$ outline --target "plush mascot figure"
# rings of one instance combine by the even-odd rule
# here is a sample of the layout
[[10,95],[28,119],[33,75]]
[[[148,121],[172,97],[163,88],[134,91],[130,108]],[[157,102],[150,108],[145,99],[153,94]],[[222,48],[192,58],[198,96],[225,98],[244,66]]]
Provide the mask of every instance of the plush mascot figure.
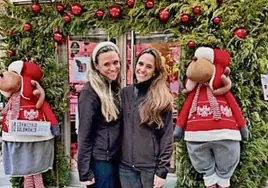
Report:
[[176,127],[174,131],[174,135],[175,139],[180,139],[184,136],[192,165],[199,173],[203,174],[204,183],[206,187],[213,188],[219,187],[222,188],[228,188],[230,185],[230,179],[233,174],[235,169],[238,164],[240,156],[240,144],[241,138],[248,140],[249,132],[246,123],[239,106],[231,92],[229,91],[230,85],[228,80],[225,75],[227,68],[230,64],[230,55],[227,51],[219,49],[214,49],[206,47],[201,47],[196,50],[193,60],[188,67],[186,73],[187,76],[185,93],[187,93],[187,97],[177,118]]
[[8,101],[5,107],[1,112],[3,119],[3,154],[4,170],[6,174],[16,177],[24,177],[24,188],[44,188],[42,177],[42,173],[52,168],[54,156],[54,136],[59,136],[60,131],[59,130],[58,122],[52,110],[49,105],[44,99],[44,93],[36,96],[35,94],[43,88],[34,90],[43,76],[42,69],[36,64],[32,62],[16,61],[10,64],[7,71],[0,74],[0,91],[4,96],[8,97]]

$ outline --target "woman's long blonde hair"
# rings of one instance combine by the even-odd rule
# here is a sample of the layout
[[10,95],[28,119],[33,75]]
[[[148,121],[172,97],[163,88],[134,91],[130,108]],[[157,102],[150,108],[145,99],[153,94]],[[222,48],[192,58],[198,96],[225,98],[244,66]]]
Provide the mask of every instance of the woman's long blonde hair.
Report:
[[155,127],[159,129],[164,127],[163,118],[163,114],[167,111],[172,110],[173,104],[173,97],[167,84],[166,77],[167,73],[159,51],[155,49],[151,48],[147,48],[140,53],[137,59],[137,62],[142,55],[146,53],[153,55],[155,60],[155,74],[152,82],[149,88],[147,95],[145,99],[140,105],[139,112],[141,120],[141,124],[146,123],[152,126],[156,125],[158,126]]
[[[97,94],[100,99],[101,103],[101,111],[106,121],[109,122],[118,119],[119,110],[118,107],[115,102],[114,96],[112,92],[111,86],[111,82],[110,82],[99,73],[95,66],[98,64],[98,57],[101,53],[105,53],[111,51],[115,51],[118,55],[119,56],[118,52],[115,47],[108,45],[110,46],[105,46],[98,50],[97,54],[96,52],[95,63],[91,57],[91,62],[89,62],[89,65],[87,71],[87,79],[90,83],[92,87]],[[107,81],[108,83],[108,88],[107,85]],[[116,81],[118,82],[118,78]]]

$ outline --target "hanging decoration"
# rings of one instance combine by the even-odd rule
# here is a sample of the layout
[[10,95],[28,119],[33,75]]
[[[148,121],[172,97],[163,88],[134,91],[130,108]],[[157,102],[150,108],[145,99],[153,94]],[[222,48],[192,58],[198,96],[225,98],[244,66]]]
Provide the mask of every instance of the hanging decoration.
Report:
[[105,10],[99,9],[96,11],[96,14],[97,18],[101,19],[102,18],[103,18],[105,12],[103,11]]
[[183,23],[188,23],[190,20],[190,16],[187,14],[182,14],[181,17],[180,21]]
[[193,48],[197,47],[196,46],[196,43],[194,41],[190,41],[187,43],[187,47],[192,49]]
[[238,38],[245,39],[246,39],[247,35],[247,30],[243,28],[239,28],[234,31],[234,35],[238,37]]
[[10,36],[15,34],[14,30],[10,30],[10,32],[9,30],[7,34]]
[[64,17],[64,21],[65,23],[69,23],[71,20],[71,16],[67,14],[65,14]]
[[54,32],[53,36],[53,40],[59,44],[65,43],[64,42],[64,37],[62,33],[58,31]]
[[154,0],[146,0],[145,4],[145,8],[148,9],[150,9],[154,7]]
[[133,8],[135,4],[135,0],[127,0],[127,4],[128,8]]
[[200,6],[196,6],[192,8],[192,11],[194,15],[200,15],[202,11]]
[[31,7],[32,12],[36,14],[40,12],[41,11],[41,7],[38,3],[34,3]]
[[112,5],[109,7],[109,15],[113,18],[119,18],[121,15],[121,9],[120,5],[116,4]]
[[27,31],[28,32],[32,30],[32,25],[30,23],[26,23],[24,26],[24,31]]
[[7,54],[9,57],[15,56],[16,53],[15,50],[9,50],[8,49]]
[[167,22],[169,18],[170,14],[170,11],[164,8],[161,8],[159,11],[159,18],[161,22]]
[[71,7],[71,11],[73,15],[78,16],[80,16],[83,12],[83,8],[81,4],[79,3],[73,3]]
[[221,18],[217,17],[214,17],[213,20],[212,20],[215,25],[217,25],[221,23]]
[[57,12],[62,13],[63,13],[65,9],[63,4],[62,3],[58,3],[56,6],[56,8]]

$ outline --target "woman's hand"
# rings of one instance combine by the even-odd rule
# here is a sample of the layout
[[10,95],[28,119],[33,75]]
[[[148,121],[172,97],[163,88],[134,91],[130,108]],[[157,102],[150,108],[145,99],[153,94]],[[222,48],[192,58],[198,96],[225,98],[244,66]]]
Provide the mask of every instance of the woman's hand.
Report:
[[154,187],[152,188],[159,188],[163,187],[164,183],[165,183],[165,179],[163,179],[161,178],[156,175],[154,177]]
[[90,180],[85,182],[81,182],[82,185],[93,185],[95,183],[95,179],[93,178]]

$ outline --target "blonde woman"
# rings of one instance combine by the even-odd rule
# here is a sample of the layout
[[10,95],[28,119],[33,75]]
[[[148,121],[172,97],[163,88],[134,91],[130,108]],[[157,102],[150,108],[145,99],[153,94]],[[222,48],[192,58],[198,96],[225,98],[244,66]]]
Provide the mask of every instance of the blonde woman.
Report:
[[82,184],[95,188],[118,188],[117,181],[117,173],[118,168],[116,164],[117,157],[120,146],[119,131],[119,104],[120,100],[119,96],[120,88],[118,83],[118,79],[120,71],[120,60],[118,47],[113,42],[101,42],[94,48],[91,60],[89,64],[87,75],[87,82],[80,93],[78,107],[79,120],[78,139],[78,165],[79,177]]
[[120,176],[120,180],[122,188],[159,188],[163,186],[169,169],[172,152],[173,132],[172,115],[173,97],[169,90],[166,80],[166,73],[164,64],[158,51],[151,48],[149,48],[142,51],[137,58],[137,62],[135,66],[135,81],[134,85],[124,88],[122,92],[123,133],[122,148],[122,160],[119,168]]

